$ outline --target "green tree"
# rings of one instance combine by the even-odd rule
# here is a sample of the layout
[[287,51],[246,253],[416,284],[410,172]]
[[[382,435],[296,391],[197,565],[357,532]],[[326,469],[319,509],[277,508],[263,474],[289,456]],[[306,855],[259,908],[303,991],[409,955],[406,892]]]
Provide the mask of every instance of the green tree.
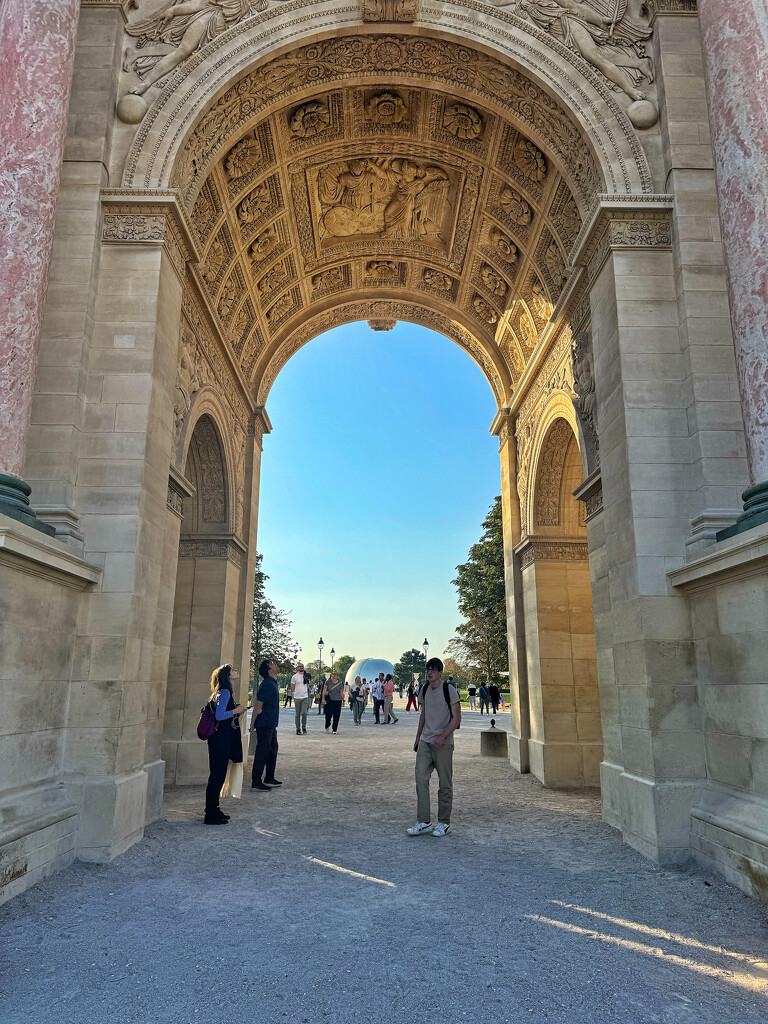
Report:
[[470,548],[467,561],[457,567],[457,576],[452,582],[458,593],[458,607],[464,621],[456,628],[456,634],[447,647],[455,658],[472,670],[474,676],[489,679],[494,678],[508,667],[501,497],[497,495],[482,525],[483,532],[479,541]]
[[415,676],[419,676],[423,681],[425,678],[425,659],[423,651],[414,648],[409,651],[404,652],[394,667],[394,673],[395,679],[398,683],[401,681],[407,686]]
[[281,673],[291,673],[299,651],[298,645],[291,635],[291,622],[286,611],[277,608],[266,595],[266,582],[270,577],[262,571],[263,555],[256,554],[254,602],[252,621],[250,660],[251,672],[251,690],[261,662],[265,657],[274,658],[278,663]]
[[345,680],[347,672],[357,659],[353,656],[347,655],[342,655],[334,659],[334,669],[338,674],[341,681]]

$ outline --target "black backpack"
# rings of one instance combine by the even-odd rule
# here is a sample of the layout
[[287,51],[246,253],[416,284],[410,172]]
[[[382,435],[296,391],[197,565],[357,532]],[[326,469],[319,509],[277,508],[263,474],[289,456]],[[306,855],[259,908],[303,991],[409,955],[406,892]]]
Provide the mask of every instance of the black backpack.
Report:
[[[452,717],[452,705],[449,690],[449,683],[443,680],[443,693],[446,704]],[[423,696],[426,689],[430,684],[428,683],[424,683],[419,692],[419,701],[423,700]],[[456,731],[461,728],[460,721],[456,728]]]

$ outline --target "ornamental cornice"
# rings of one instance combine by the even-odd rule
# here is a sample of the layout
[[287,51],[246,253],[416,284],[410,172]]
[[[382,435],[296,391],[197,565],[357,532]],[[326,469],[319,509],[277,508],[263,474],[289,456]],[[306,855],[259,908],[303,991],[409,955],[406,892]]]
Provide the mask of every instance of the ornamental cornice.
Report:
[[179,558],[207,558],[226,559],[239,569],[243,564],[243,555],[247,552],[247,548],[239,538],[233,534],[217,535],[194,534],[180,538],[179,546]]
[[536,561],[581,561],[588,560],[589,556],[588,543],[584,540],[573,538],[554,538],[550,539],[526,538],[514,550],[520,560],[520,567],[522,571]]
[[177,271],[183,278],[187,262],[200,262],[201,256],[198,243],[187,214],[175,189],[159,190],[103,189],[100,195],[102,207],[102,241],[109,244],[118,243],[165,245]]
[[573,246],[569,259],[572,264],[587,267],[589,281],[593,283],[612,249],[672,248],[672,228],[673,196],[665,194],[643,196],[621,195],[600,195],[591,215],[586,220],[582,229]]

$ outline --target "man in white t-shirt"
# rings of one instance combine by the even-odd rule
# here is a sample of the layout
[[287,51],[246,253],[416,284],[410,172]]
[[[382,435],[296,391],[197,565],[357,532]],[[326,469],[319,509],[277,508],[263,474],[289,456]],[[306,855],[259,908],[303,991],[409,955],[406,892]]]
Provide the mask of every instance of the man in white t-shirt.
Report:
[[379,673],[378,678],[373,681],[371,691],[372,695],[375,720],[375,724],[380,724],[380,713],[384,703],[384,673]]
[[305,677],[304,664],[298,663],[296,673],[291,677],[290,685],[294,700],[296,735],[307,734],[308,688],[308,684]]
[[[443,662],[437,658],[431,658],[426,665],[427,682],[421,692],[421,711],[414,748],[416,755],[415,773],[417,800],[417,824],[407,829],[408,835],[419,835],[431,831],[434,837],[443,837],[449,832],[453,793],[452,766],[454,742],[453,732],[460,726],[461,712],[459,693],[453,685],[442,681]],[[438,825],[432,830],[429,785],[432,773],[436,768],[438,775]]]

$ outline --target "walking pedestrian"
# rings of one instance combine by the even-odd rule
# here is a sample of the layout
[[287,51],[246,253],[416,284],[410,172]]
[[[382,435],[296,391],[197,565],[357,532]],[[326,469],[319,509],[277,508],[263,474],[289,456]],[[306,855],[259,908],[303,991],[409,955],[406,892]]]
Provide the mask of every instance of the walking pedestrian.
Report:
[[380,714],[384,701],[384,673],[382,672],[372,684],[371,690],[373,701],[375,724],[380,724]]
[[325,677],[321,677],[318,686],[317,698],[318,707],[317,714],[320,715],[323,713],[324,697],[325,689],[327,684]]
[[479,692],[480,714],[482,717],[484,707],[486,713],[490,715],[489,704],[490,699],[487,685],[484,683],[480,685]]
[[362,725],[362,716],[365,704],[365,695],[363,691],[360,676],[355,676],[354,684],[351,690],[351,696],[353,715],[353,720],[355,725]]
[[468,700],[469,706],[469,710],[474,711],[476,707],[476,702],[477,688],[475,683],[469,682],[467,689]]
[[293,700],[293,696],[290,682],[285,686],[284,695],[283,708],[287,707],[292,705]]
[[395,714],[393,709],[394,693],[394,683],[392,674],[387,674],[383,684],[383,700],[384,724],[389,724],[390,717],[393,719],[392,724],[398,723],[399,719]]
[[[239,715],[244,713],[246,709],[234,699],[232,685],[239,677],[239,673],[230,664],[218,666],[212,674],[210,682],[211,695],[209,700],[213,703],[216,725],[213,734],[208,738],[209,775],[205,796],[204,824],[226,824],[229,820],[229,815],[224,814],[219,805],[220,792],[224,784],[230,759],[236,742],[235,733],[239,735],[240,723]],[[239,760],[242,760],[242,747]]]
[[325,729],[326,733],[332,728],[333,735],[337,734],[338,726],[342,708],[343,696],[343,684],[339,681],[337,672],[333,672],[326,686],[325,695]]
[[489,698],[492,705],[493,713],[495,716],[498,712],[498,708],[501,698],[500,690],[495,683],[491,683],[488,687]]
[[[442,680],[443,662],[437,658],[432,658],[426,663],[427,682],[421,691],[421,711],[414,748],[416,755],[415,772],[417,803],[417,823],[406,830],[409,835],[421,835],[431,830],[434,837],[443,837],[449,832],[453,793],[453,767],[454,731],[460,726],[461,712],[458,692],[454,686]],[[430,777],[435,769],[438,774],[438,825],[432,829],[430,806]]]
[[265,660],[259,665],[259,674],[262,679],[256,698],[262,703],[258,714],[255,708],[250,728],[256,731],[257,741],[252,770],[252,790],[264,792],[283,784],[275,778],[278,749],[277,731],[279,716],[279,689],[276,682],[278,671],[277,661]]
[[412,704],[415,711],[419,710],[417,698],[417,687],[413,680],[409,684],[407,690],[407,700],[406,711],[410,714],[411,706]]
[[296,672],[291,679],[290,684],[295,710],[295,719],[296,735],[307,734],[308,695],[309,691],[307,676],[303,663],[299,662]]

